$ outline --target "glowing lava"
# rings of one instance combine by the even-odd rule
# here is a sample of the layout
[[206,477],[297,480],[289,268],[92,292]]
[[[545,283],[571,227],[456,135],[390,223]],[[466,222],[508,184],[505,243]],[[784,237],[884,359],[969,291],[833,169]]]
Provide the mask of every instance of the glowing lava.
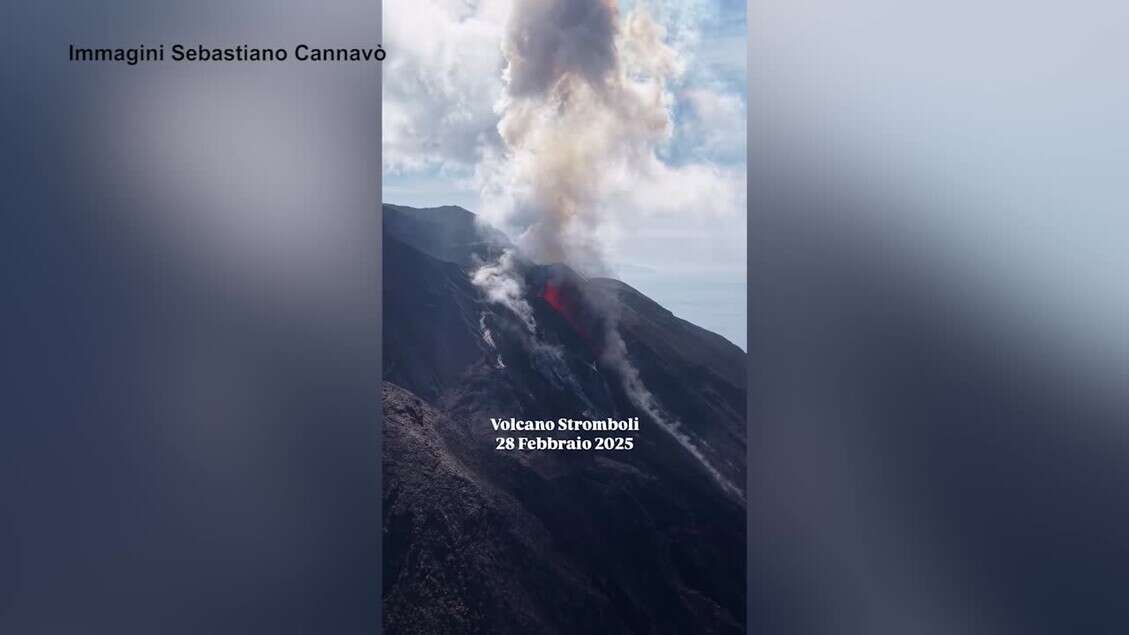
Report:
[[575,304],[566,292],[557,283],[547,282],[540,295],[552,308],[566,320],[573,329],[587,341],[589,338],[588,331],[581,319]]

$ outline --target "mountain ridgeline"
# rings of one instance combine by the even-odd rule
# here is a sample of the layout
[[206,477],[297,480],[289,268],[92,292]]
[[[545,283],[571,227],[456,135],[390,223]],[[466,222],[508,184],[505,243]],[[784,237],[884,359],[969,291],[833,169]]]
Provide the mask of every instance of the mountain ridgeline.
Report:
[[[604,278],[584,278],[563,265],[539,265],[518,258],[513,265],[519,308],[491,298],[472,282],[472,273],[512,248],[504,234],[477,224],[473,214],[458,207],[423,209],[384,205],[384,621],[388,633],[744,633],[745,618],[745,352],[723,338],[680,319],[623,282]],[[641,419],[632,451],[498,451],[491,417],[529,419]]]

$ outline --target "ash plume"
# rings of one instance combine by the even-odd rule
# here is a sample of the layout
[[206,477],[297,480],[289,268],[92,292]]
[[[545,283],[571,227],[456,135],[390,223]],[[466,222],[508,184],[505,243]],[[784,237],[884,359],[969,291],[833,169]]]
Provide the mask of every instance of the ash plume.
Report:
[[664,31],[640,8],[622,17],[614,0],[533,0],[515,5],[502,45],[505,92],[497,106],[501,119],[497,127],[505,148],[482,176],[486,220],[512,233],[527,257],[542,263],[562,262],[585,274],[606,272],[600,231],[614,227],[615,210],[605,202],[639,182],[639,176],[657,165],[656,149],[672,135],[671,97],[666,82],[680,71],[676,53],[663,42]]
[[[641,8],[621,17],[616,0],[529,0],[515,5],[503,43],[505,93],[497,106],[501,117],[497,128],[506,148],[483,177],[484,221],[509,231],[525,258],[538,263],[563,263],[585,275],[607,273],[601,234],[615,227],[616,210],[606,202],[637,183],[658,164],[657,150],[672,134],[671,98],[666,85],[681,69],[676,53],[663,42],[664,32]],[[603,315],[602,365],[618,374],[630,402],[674,438],[713,478],[724,491],[741,498],[741,490],[718,471],[675,419],[667,415],[643,382],[618,331],[618,303],[588,295],[588,304]],[[526,345],[535,358],[540,349],[531,309],[511,250],[494,262],[483,265],[472,273],[472,280],[492,302],[505,306],[524,321],[533,339]]]

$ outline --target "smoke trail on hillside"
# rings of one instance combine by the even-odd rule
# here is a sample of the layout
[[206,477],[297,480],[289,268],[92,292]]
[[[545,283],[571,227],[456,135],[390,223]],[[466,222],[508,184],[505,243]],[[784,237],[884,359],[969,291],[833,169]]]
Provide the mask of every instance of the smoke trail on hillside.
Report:
[[616,328],[609,328],[607,336],[607,344],[602,356],[604,363],[613,368],[620,374],[624,390],[628,397],[637,408],[646,414],[697,460],[721,487],[725,491],[739,498],[744,499],[742,490],[715,468],[702,451],[694,444],[693,439],[682,431],[680,422],[666,415],[656,399],[643,382],[638,371],[629,360],[625,343]]

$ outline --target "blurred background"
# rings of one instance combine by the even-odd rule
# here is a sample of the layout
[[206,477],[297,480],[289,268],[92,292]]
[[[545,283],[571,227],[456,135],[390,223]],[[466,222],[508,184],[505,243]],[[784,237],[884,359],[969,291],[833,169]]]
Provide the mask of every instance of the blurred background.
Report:
[[1124,3],[916,2],[761,1],[750,2],[749,103],[749,348],[754,387],[750,395],[750,633],[1121,633],[1129,629],[1129,444],[1126,402],[1129,395],[1129,195],[1129,84],[1125,80],[1129,9]]
[[[1125,433],[1129,367],[1126,173],[1129,132],[1125,67],[1129,11],[1123,3],[916,2],[767,0],[748,4],[749,74],[750,633],[1123,633],[1129,626],[1129,442]],[[274,46],[371,46],[380,28],[380,3],[44,2],[4,8],[2,58],[3,212],[0,216],[4,312],[0,438],[0,632],[331,632],[378,632],[379,584],[380,66],[371,65],[83,65],[66,62],[67,44],[122,46],[176,41]]]
[[67,62],[68,45],[118,47],[172,45],[372,47],[380,42],[380,2],[59,2],[6,4],[2,20],[3,229],[3,409],[0,415],[0,633],[371,633],[380,630],[380,222],[380,64],[355,64],[124,64]]

